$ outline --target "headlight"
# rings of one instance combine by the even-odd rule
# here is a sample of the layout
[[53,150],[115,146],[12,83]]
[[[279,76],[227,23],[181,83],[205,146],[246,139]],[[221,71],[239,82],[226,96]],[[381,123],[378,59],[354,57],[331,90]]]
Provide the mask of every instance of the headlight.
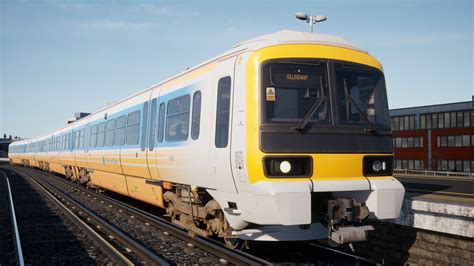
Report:
[[393,156],[365,156],[363,159],[363,175],[366,176],[391,176],[393,173]]
[[375,160],[377,161],[374,161],[372,165],[372,169],[376,172],[380,172],[382,169],[382,162],[379,161],[379,160]]
[[263,164],[264,172],[267,177],[308,177],[312,176],[312,158],[308,156],[268,156],[263,159]]
[[280,167],[279,167],[281,172],[286,174],[290,172],[291,170],[291,165],[288,161],[284,161],[280,163]]

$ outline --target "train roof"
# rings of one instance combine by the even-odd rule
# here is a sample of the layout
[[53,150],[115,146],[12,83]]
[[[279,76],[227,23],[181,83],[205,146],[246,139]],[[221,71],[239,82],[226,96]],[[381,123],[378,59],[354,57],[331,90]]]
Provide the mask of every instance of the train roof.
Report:
[[252,50],[255,50],[270,46],[286,44],[318,44],[325,45],[342,47],[366,53],[368,52],[355,44],[350,42],[339,36],[306,32],[302,32],[287,30],[283,30],[278,32],[257,37],[240,43],[234,46],[233,48],[244,48]]
[[39,136],[17,142],[17,144],[27,144],[33,141],[37,141],[46,139],[50,137],[54,134],[60,134],[69,130],[73,127],[84,124],[90,118],[102,112],[120,104],[134,97],[150,91],[168,82],[211,63],[228,57],[232,55],[247,51],[255,51],[263,48],[277,45],[292,44],[317,44],[341,47],[367,53],[367,51],[339,36],[315,33],[286,30],[282,30],[274,33],[260,36],[253,38],[235,45],[229,50],[211,59],[184,71],[167,79],[153,85],[128,97],[100,109],[86,117],[78,120],[61,128]]

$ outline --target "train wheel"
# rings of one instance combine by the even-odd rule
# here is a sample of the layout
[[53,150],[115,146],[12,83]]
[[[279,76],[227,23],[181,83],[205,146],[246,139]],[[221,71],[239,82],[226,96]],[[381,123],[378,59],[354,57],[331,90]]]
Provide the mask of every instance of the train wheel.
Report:
[[236,249],[240,247],[238,246],[242,246],[243,240],[237,237],[224,237],[224,242],[227,247],[231,249]]

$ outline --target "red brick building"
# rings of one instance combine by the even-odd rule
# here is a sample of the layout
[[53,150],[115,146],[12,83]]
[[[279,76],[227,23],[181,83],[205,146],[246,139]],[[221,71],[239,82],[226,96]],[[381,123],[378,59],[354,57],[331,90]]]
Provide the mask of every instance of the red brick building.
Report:
[[393,133],[393,142],[395,154],[395,169],[433,170],[438,171],[474,172],[474,96],[471,101],[436,105],[396,109],[390,110],[391,121],[391,125]]

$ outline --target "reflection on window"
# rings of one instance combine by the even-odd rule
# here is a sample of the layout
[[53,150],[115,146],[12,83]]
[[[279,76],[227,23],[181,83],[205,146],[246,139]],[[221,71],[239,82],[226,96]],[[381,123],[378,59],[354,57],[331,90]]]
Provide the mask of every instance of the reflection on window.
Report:
[[[360,124],[365,123],[360,113],[357,109],[359,108],[364,115],[373,123],[379,123],[388,126],[388,110],[385,91],[385,82],[381,73],[375,70],[356,67],[346,67],[340,64],[336,64],[337,87],[338,103],[340,118],[343,123],[354,124]],[[408,129],[410,126],[409,116],[400,121],[400,130]],[[350,104],[350,99],[354,100],[355,104]]]
[[127,119],[127,120],[126,141],[127,145],[134,145],[138,144],[139,140],[140,122],[140,112],[139,110],[128,114]]
[[230,108],[231,86],[231,77],[224,77],[219,80],[218,85],[217,106],[217,110],[215,140],[215,146],[218,148],[222,148],[227,147],[228,142],[229,124]]
[[166,140],[171,142],[176,141],[182,141],[187,140],[188,136],[189,128],[189,122],[190,100],[190,95],[185,95],[171,100],[168,103],[166,119]]
[[116,126],[114,140],[114,145],[117,146],[121,146],[125,144],[125,134],[126,120],[126,116],[124,115],[119,117],[116,120]]
[[263,72],[264,84],[262,93],[265,109],[265,118],[266,122],[277,122],[296,123],[301,121],[314,105],[322,101],[309,123],[326,123],[330,122],[329,95],[329,90],[327,82],[327,68],[325,63],[312,64],[292,63],[275,63],[266,65]]
[[201,106],[201,93],[202,92],[198,91],[194,93],[193,100],[192,121],[191,132],[191,136],[193,140],[194,140],[198,139],[200,131],[200,126]]
[[109,147],[112,146],[113,146],[114,138],[114,133],[115,119],[113,119],[108,121],[107,121],[106,125],[105,142],[105,146]]

